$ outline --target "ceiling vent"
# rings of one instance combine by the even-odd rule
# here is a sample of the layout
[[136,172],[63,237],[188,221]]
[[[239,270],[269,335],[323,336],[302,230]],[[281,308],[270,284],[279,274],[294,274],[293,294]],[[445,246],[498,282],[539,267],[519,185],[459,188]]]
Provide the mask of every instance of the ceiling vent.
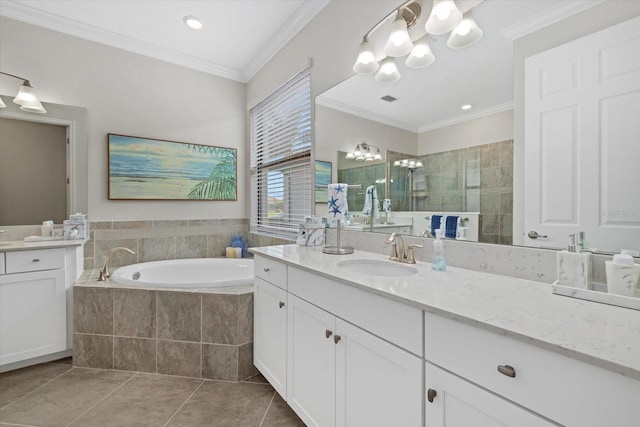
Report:
[[387,102],[393,102],[397,100],[398,99],[390,95],[386,95],[380,98],[380,99]]

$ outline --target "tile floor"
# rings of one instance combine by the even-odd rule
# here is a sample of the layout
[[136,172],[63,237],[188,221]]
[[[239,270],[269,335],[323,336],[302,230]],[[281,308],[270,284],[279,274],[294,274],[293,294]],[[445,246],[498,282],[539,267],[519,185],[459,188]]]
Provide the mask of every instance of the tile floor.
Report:
[[242,382],[236,383],[152,374],[72,367],[70,358],[0,374],[0,426],[77,426],[106,427],[154,426],[269,427],[305,427],[304,423],[299,419],[261,375]]

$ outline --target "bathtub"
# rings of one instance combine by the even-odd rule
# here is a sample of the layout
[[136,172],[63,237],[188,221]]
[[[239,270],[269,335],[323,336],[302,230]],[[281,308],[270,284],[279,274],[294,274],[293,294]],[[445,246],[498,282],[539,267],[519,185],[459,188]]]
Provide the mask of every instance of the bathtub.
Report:
[[189,288],[213,288],[240,285],[252,285],[254,276],[252,259],[218,258],[202,258],[200,259],[184,259],[168,260],[140,263],[118,268],[111,276],[111,280],[122,285],[137,286],[148,288],[170,288],[174,289]]

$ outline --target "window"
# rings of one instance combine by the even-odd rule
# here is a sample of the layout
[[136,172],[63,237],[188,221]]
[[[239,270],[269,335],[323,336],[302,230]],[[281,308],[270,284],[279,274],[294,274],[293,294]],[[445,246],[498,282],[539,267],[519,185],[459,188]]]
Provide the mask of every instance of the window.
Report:
[[312,198],[311,137],[311,114],[310,69],[307,67],[262,101],[251,110],[251,178],[251,232],[266,234],[286,238],[295,238],[300,224],[304,222],[304,217],[311,214]]

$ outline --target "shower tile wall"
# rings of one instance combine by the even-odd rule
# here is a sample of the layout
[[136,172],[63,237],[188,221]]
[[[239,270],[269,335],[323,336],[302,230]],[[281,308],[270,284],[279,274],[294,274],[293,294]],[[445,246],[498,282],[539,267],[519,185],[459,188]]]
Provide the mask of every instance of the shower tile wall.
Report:
[[424,196],[414,196],[414,206],[416,210],[481,212],[479,242],[491,243],[512,244],[513,180],[513,140],[505,141],[423,156],[426,193],[420,193],[421,189],[414,186],[415,194],[427,194]]
[[349,211],[353,214],[359,214],[364,207],[365,193],[366,187],[376,184],[378,199],[381,200],[385,198],[385,162],[375,163],[371,163],[363,163],[361,167],[357,167],[346,169],[338,169],[338,182],[350,184],[362,184],[362,189],[352,189],[347,192],[347,199],[349,207]]
[[119,246],[127,247],[134,251],[135,255],[120,251],[113,254],[109,265],[115,267],[141,262],[169,259],[216,257],[225,257],[225,248],[230,245],[234,234],[241,234],[250,247],[292,243],[290,241],[252,234],[249,233],[249,221],[245,218],[235,219],[186,220],[136,221],[103,221],[90,223],[91,237],[84,247],[84,268],[88,270],[100,268],[104,262],[106,254],[110,249]]

